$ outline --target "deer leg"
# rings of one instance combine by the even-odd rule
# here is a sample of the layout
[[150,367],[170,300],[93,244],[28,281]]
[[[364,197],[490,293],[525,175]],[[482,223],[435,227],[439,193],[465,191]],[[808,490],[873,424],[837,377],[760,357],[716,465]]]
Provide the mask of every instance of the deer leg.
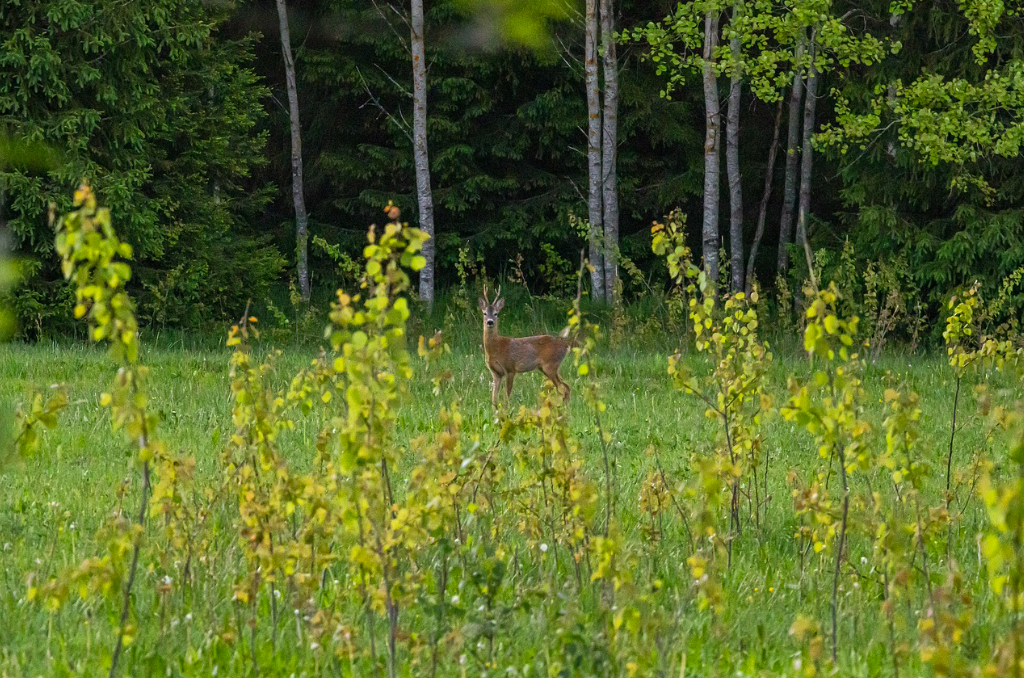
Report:
[[545,367],[541,369],[544,373],[557,389],[561,391],[563,395],[563,399],[567,402],[569,398],[569,387],[559,376],[557,367],[553,368]]
[[492,407],[497,410],[498,404],[498,394],[501,381],[501,376],[496,372],[492,372]]
[[511,394],[515,377],[515,373],[511,372],[506,373],[506,379],[505,383],[506,389],[506,403],[507,405],[510,401]]

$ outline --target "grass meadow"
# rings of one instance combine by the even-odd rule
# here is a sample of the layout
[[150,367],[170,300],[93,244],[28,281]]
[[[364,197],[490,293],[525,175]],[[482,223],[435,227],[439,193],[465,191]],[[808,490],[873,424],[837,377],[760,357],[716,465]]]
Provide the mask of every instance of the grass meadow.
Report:
[[[672,501],[686,505],[654,515],[640,501],[644,483],[660,468],[672,488],[694,482],[696,460],[713,455],[718,432],[700,400],[675,389],[665,370],[673,337],[600,342],[592,353],[612,467],[605,476],[603,447],[570,357],[561,370],[575,391],[565,417],[582,474],[609,490],[623,571],[613,587],[593,583],[600,556],[593,548],[573,563],[553,544],[527,536],[525,487],[536,475],[522,445],[500,434],[507,413],[495,414],[473,314],[446,328],[451,351],[430,368],[413,356],[414,376],[397,404],[394,440],[402,463],[392,482],[400,496],[421,452],[407,442],[439,432],[439,409],[456,401],[462,414],[461,455],[489,455],[512,491],[494,494],[493,518],[474,543],[457,542],[451,554],[427,543],[406,568],[420,572],[399,611],[394,668],[387,663],[387,610],[362,610],[345,556],[322,565],[313,599],[299,601],[283,579],[243,605],[235,593],[246,557],[238,529],[238,502],[222,484],[224,448],[233,431],[229,368],[230,350],[217,341],[185,336],[144,336],[142,361],[151,369],[148,389],[164,442],[197,462],[192,486],[207,494],[202,541],[187,576],[176,556],[165,556],[157,521],[133,592],[131,637],[122,659],[123,676],[226,676],[415,675],[420,676],[811,675],[817,670],[851,676],[923,675],[938,672],[925,653],[921,620],[935,614],[934,588],[948,587],[948,555],[957,562],[957,597],[943,608],[971,615],[956,652],[966,664],[985,662],[1007,628],[982,563],[979,539],[988,522],[973,489],[972,460],[981,452],[998,462],[1005,448],[1002,436],[989,436],[970,387],[982,378],[998,387],[997,401],[1011,404],[1020,392],[999,374],[964,379],[954,455],[953,548],[946,554],[944,537],[932,546],[926,575],[919,560],[907,565],[916,584],[886,605],[886,582],[880,569],[874,524],[851,524],[846,556],[838,580],[838,665],[827,665],[835,543],[817,553],[795,537],[794,478],[812,477],[822,462],[811,435],[777,413],[765,415],[762,430],[768,498],[763,523],[755,527],[743,506],[743,529],[732,538],[730,563],[713,567],[722,595],[712,607],[702,604],[688,559],[699,546],[683,519],[700,511],[701,497],[679,491]],[[43,438],[37,456],[4,465],[0,481],[0,676],[102,675],[108,669],[119,607],[118,598],[76,598],[54,610],[27,595],[28,590],[108,548],[97,534],[113,513],[135,514],[139,490],[137,452],[112,426],[99,398],[115,371],[105,351],[77,342],[0,345],[0,397],[8,411],[35,391],[66,382],[70,404]],[[887,353],[864,369],[863,417],[871,426],[867,444],[885,450],[885,389],[913,390],[921,397],[919,455],[933,470],[919,496],[930,505],[942,504],[955,382],[944,355]],[[279,438],[280,451],[296,473],[314,472],[314,448],[326,415],[315,409]],[[779,349],[766,377],[774,409],[786,403],[788,378],[808,379],[812,368],[802,350]],[[285,343],[268,381],[279,389],[317,354],[316,344]],[[535,372],[517,379],[510,412],[541,408],[542,376]],[[888,471],[875,468],[850,481],[890,502]],[[513,335],[559,328],[552,319],[522,316],[503,329]],[[319,609],[331,609],[334,633],[317,635]],[[706,358],[690,350],[682,360],[700,374],[709,371]],[[435,395],[430,375],[448,370],[452,377]],[[426,575],[450,556],[455,563],[442,578]],[[602,509],[583,519],[600,532]],[[264,338],[252,350],[264,356],[272,341]],[[493,541],[485,554],[475,551],[489,536]]]

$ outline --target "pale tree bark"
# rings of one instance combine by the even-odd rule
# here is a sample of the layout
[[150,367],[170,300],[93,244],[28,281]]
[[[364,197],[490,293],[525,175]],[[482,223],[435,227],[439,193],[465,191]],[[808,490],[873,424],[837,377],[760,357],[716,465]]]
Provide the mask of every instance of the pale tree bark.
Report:
[[711,286],[717,291],[719,269],[718,253],[719,247],[719,211],[720,157],[719,151],[720,117],[719,98],[714,60],[714,52],[718,44],[719,16],[716,11],[708,11],[705,16],[702,75],[705,104],[706,130],[704,152],[704,189],[702,239],[702,251],[704,267]]
[[783,97],[778,100],[773,136],[769,152],[763,191],[759,206],[756,230],[749,254],[746,271],[745,290],[747,294],[751,293],[755,276],[754,272],[758,252],[765,228],[767,210],[771,195],[774,178],[774,172],[779,144],[780,131],[783,112]]
[[803,71],[800,63],[803,58],[805,37],[801,36],[796,46],[795,55],[794,79],[789,103],[788,136],[782,209],[780,223],[777,262],[777,275],[784,276],[789,266],[789,253],[788,246],[792,239],[798,177],[801,112],[803,88]]
[[[740,114],[742,77],[738,67],[731,76],[726,123],[726,157],[727,173],[730,201],[730,264],[731,292],[736,293],[744,290],[743,204],[739,152]],[[730,38],[730,50],[733,55],[739,55],[741,48],[738,32]],[[733,16],[737,16],[741,3],[737,2],[734,7]]]
[[810,48],[810,63],[808,67],[803,122],[803,130],[801,156],[801,172],[799,194],[796,241],[798,244],[806,247],[808,243],[807,220],[809,216],[813,162],[813,151],[812,140],[815,124],[816,94],[818,74],[814,62],[816,48],[815,41],[815,34],[812,33]]
[[[896,84],[892,80],[887,87],[887,102],[890,107],[894,107],[897,97]],[[902,15],[898,14],[894,14],[890,17],[889,24],[895,34],[899,26]],[[896,148],[895,143],[891,138],[887,143],[887,155],[894,161],[896,157]]]
[[612,304],[617,304],[619,236],[619,210],[617,180],[618,114],[618,68],[614,27],[614,0],[600,0],[600,8],[603,51],[604,89],[602,136],[602,181],[604,248],[604,283],[606,300]]
[[588,117],[588,215],[590,223],[589,253],[592,269],[592,294],[594,299],[603,301],[606,297],[603,246],[604,235],[603,222],[602,162],[601,152],[602,134],[601,104],[599,86],[598,59],[598,0],[586,0],[585,51],[585,74]]
[[424,9],[423,0],[411,0],[411,43],[413,74],[413,139],[417,194],[420,228],[430,237],[423,245],[422,254],[426,262],[420,273],[419,292],[420,298],[428,307],[432,306],[434,298],[435,249],[434,242],[435,229],[427,137],[427,90],[424,36]]
[[308,263],[308,216],[305,207],[301,132],[294,57],[291,46],[286,0],[276,0],[280,29],[281,46],[285,69],[290,123],[293,204],[296,221],[296,242],[297,274],[300,292],[304,301],[308,301],[310,297],[310,287]]

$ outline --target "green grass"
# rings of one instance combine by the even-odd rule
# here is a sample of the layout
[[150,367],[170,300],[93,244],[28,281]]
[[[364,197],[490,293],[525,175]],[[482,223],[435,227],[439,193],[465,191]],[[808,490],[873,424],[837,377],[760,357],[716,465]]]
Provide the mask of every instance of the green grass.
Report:
[[[650,608],[670,619],[654,646],[665,675],[680,675],[680,657],[686,653],[688,675],[737,675],[730,665],[775,674],[790,671],[798,644],[787,631],[799,612],[819,620],[827,637],[832,552],[801,563],[793,535],[796,524],[787,476],[792,470],[804,477],[819,462],[810,436],[776,415],[765,424],[771,500],[767,522],[759,532],[748,525],[733,545],[734,563],[724,575],[725,605],[717,624],[694,603],[686,556],[690,553],[679,526],[671,523],[657,545],[644,536],[638,502],[640,487],[656,456],[675,480],[692,477],[691,458],[712,453],[716,431],[697,399],[673,390],[665,369],[669,338],[636,339],[619,348],[600,347],[597,360],[601,398],[609,405],[603,423],[612,436],[616,517],[625,541],[636,556],[635,576],[642,589],[660,578],[665,585]],[[121,504],[133,514],[137,503],[135,451],[112,427],[98,400],[114,374],[104,351],[65,343],[0,346],[0,400],[9,406],[52,384],[67,383],[71,403],[56,429],[45,433],[38,457],[2,467],[0,482],[0,676],[101,675],[114,636],[108,618],[117,606],[75,602],[52,614],[25,599],[28,584],[55,575],[97,552],[96,531]],[[511,534],[508,545],[516,550],[515,568],[500,596],[505,612],[487,619],[469,604],[454,620],[439,675],[545,675],[561,662],[567,675],[611,675],[592,666],[609,644],[594,614],[595,596],[578,592],[567,568],[560,584],[554,587],[536,553]],[[191,587],[174,582],[166,601],[154,593],[165,570],[174,572],[173,562],[144,570],[136,586],[135,613],[138,635],[124,656],[121,675],[252,675],[249,646],[236,635],[250,632],[230,601],[240,559],[229,499],[211,519],[209,557]],[[152,369],[151,394],[168,445],[197,459],[197,486],[218,488],[222,447],[232,430],[228,381],[228,350],[217,342],[164,336],[156,346],[148,342],[143,361]],[[397,440],[404,441],[436,431],[438,408],[458,397],[463,414],[466,451],[476,437],[482,450],[498,446],[498,428],[489,404],[490,384],[475,327],[467,320],[446,330],[454,349],[442,362],[453,378],[436,399],[422,365],[399,410]],[[942,357],[890,354],[866,368],[867,416],[874,428],[872,445],[884,447],[882,393],[887,387],[913,389],[922,396],[923,434],[920,449],[934,467],[935,479],[927,494],[932,503],[940,503],[954,384]],[[861,557],[870,558],[870,536],[854,532],[840,590],[840,666],[843,675],[892,675],[880,587]],[[257,627],[259,675],[377,675],[362,663],[336,658],[333,647],[313,649],[298,618],[285,624],[271,649],[269,621]],[[963,518],[958,524],[955,553],[973,600],[976,621],[963,645],[966,656],[982,656],[1002,626],[985,622],[992,605],[975,538],[986,523],[980,503],[962,486]],[[595,480],[602,479],[602,449],[569,359],[561,371],[575,390],[569,409],[572,430],[581,442],[584,471]],[[997,460],[1005,447],[987,442],[969,387],[962,398],[956,464],[962,472],[976,449],[989,450]],[[319,420],[312,415],[281,441],[284,452],[297,468],[310,468]],[[787,377],[805,378],[810,366],[801,356],[778,355],[770,371],[770,391],[777,407],[785,401]],[[464,642],[485,622],[493,624],[498,666],[484,668]],[[286,347],[275,372],[281,386],[316,354],[311,344]],[[542,377],[537,372],[517,379],[512,408],[535,406]],[[406,643],[400,653],[400,675],[430,675]],[[426,632],[427,616],[416,610],[405,610],[403,633]],[[514,479],[523,469],[508,445],[499,447],[500,462]],[[365,633],[358,610],[341,610],[357,639]],[[900,675],[924,672],[911,648]],[[554,330],[557,322],[540,316],[515,323],[510,334],[537,320]],[[344,566],[336,563],[325,577],[346,585]],[[904,603],[916,614],[926,614],[924,594]],[[915,628],[900,628],[900,637],[913,648]],[[1013,389],[998,398],[1007,403],[1020,394]],[[866,475],[884,490],[884,475]],[[690,355],[685,359],[705,370],[700,358]],[[511,499],[507,511],[520,510]]]

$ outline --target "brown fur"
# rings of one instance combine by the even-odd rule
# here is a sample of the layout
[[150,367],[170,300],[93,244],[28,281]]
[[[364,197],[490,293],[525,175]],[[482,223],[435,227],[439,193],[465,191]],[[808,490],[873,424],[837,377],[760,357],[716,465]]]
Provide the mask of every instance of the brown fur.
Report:
[[559,337],[542,335],[520,338],[502,337],[498,329],[497,316],[504,305],[504,300],[497,298],[492,302],[485,298],[478,300],[484,321],[483,330],[485,360],[493,378],[492,405],[497,406],[498,393],[502,379],[506,379],[506,403],[510,397],[515,375],[539,369],[562,393],[566,402],[570,397],[570,388],[560,377],[558,370],[569,349],[569,342]]

